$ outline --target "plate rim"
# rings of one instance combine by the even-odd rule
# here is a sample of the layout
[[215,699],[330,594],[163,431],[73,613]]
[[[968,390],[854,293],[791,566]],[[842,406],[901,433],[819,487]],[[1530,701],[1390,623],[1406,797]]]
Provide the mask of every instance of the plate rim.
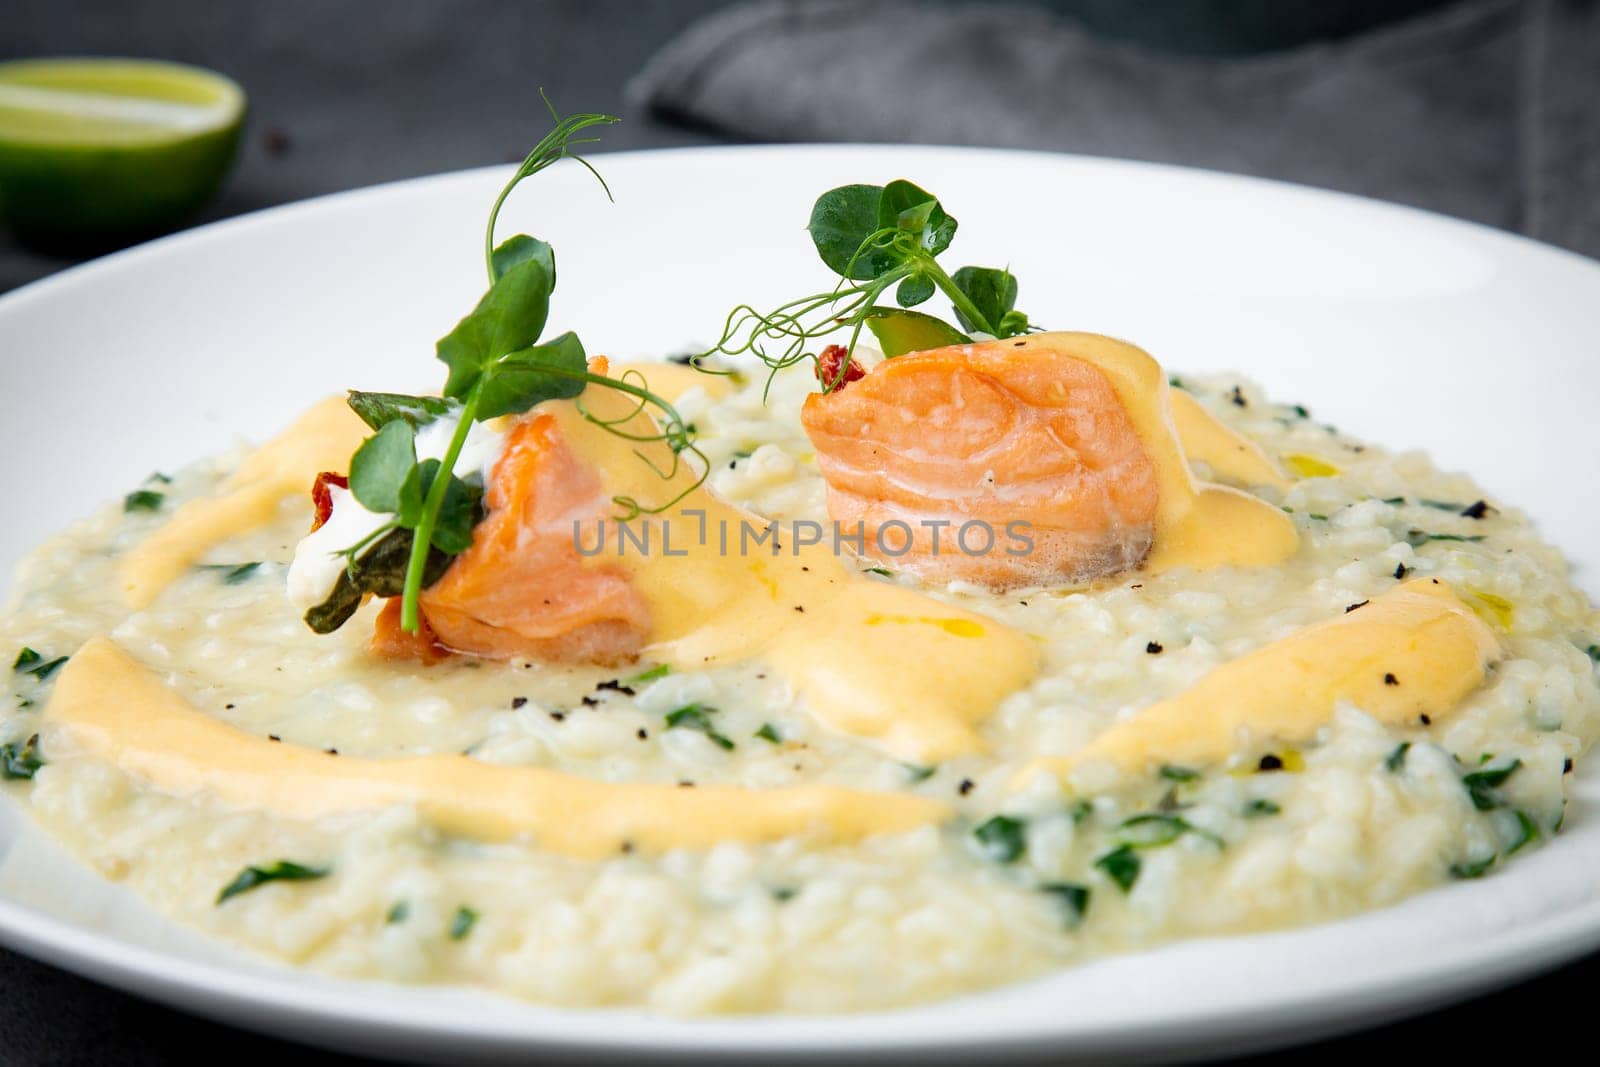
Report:
[[[975,1029],[924,1038],[898,1033],[839,1034],[840,1024],[868,1024],[964,998],[955,997],[893,1010],[856,1013],[737,1015],[681,1018],[634,1008],[562,1008],[527,1002],[489,990],[317,976],[320,997],[297,995],[292,979],[299,969],[270,959],[266,971],[234,971],[219,962],[184,959],[144,946],[118,943],[56,917],[0,897],[0,942],[14,951],[131,994],[256,1031],[276,1034],[277,1027],[251,1017],[265,1009],[326,1034],[355,1025],[383,1027],[382,1047],[392,1055],[399,1042],[414,1044],[417,1057],[444,1043],[470,1042],[486,1054],[520,1052],[535,1047],[581,1056],[644,1054],[728,1057],[760,1052],[833,1056],[851,1054],[951,1057],[980,1050],[1000,1056],[1022,1056],[1060,1038],[1045,1022],[1034,1032],[999,1035]],[[1600,898],[1485,937],[1452,957],[1441,979],[1439,962],[1415,957],[1377,981],[1341,980],[1328,990],[1283,993],[1271,1001],[1227,1009],[1172,1012],[1136,1030],[1116,1023],[1073,1029],[1072,1061],[1086,1054],[1119,1055],[1225,1042],[1230,1051],[1257,1050],[1301,1043],[1283,1031],[1298,1018],[1325,1037],[1395,1021],[1499,987],[1507,981],[1550,971],[1600,946]],[[366,998],[385,989],[415,995],[441,990],[483,997],[526,1010],[525,1018],[466,1024],[414,1014],[413,1005],[347,1015],[345,998]],[[1260,934],[1190,939],[1115,958],[1149,955],[1169,945],[1270,938],[1360,920],[1362,912],[1346,919]],[[605,1022],[626,1019],[629,1029],[601,1031]],[[373,1048],[372,1042],[331,1042],[349,1048]],[[181,995],[203,993],[199,1008]],[[541,1013],[562,1017],[552,1033],[549,1022]]]
[[[669,156],[807,153],[811,154],[898,152],[1012,157],[1142,172],[1164,172],[1182,178],[1246,184],[1320,198],[1330,197],[1383,211],[1400,213],[1428,224],[1441,224],[1536,254],[1553,256],[1576,266],[1600,272],[1600,259],[1526,235],[1436,210],[1293,180],[1222,171],[1192,165],[1036,149],[915,143],[852,141],[667,146],[595,152],[604,159],[646,159]],[[10,312],[13,306],[82,280],[135,259],[215,239],[217,234],[268,224],[282,214],[325,210],[348,199],[373,197],[513,171],[514,164],[490,164],[392,180],[318,194],[202,223],[74,264],[0,294],[0,317]]]

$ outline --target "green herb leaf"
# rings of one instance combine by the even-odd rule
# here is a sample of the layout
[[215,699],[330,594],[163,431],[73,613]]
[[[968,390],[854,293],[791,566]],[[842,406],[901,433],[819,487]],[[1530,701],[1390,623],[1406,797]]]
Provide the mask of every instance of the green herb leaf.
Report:
[[409,901],[399,900],[392,905],[386,915],[386,924],[392,925],[402,923],[409,917],[410,911]]
[[1005,313],[996,325],[998,337],[1005,338],[1016,336],[1026,333],[1030,330],[1030,322],[1027,315],[1018,310],[1013,309]]
[[754,736],[777,745],[782,742],[782,738],[777,729],[771,722],[763,724],[755,733]]
[[475,476],[465,480],[452,476],[431,535],[431,546],[449,554],[458,555],[472,546],[474,529],[484,514],[482,499],[485,491]]
[[736,747],[733,741],[715,730],[709,715],[716,710],[696,701],[679,708],[667,714],[665,721],[668,729],[681,728],[693,730],[703,733],[711,741],[725,750],[732,750]]
[[476,911],[465,905],[460,905],[454,914],[449,932],[451,940],[459,941],[464,939],[473,929],[479,917]]
[[920,765],[908,763],[901,763],[909,779],[913,784],[925,781],[933,776],[937,771],[937,767],[930,765]]
[[301,881],[319,879],[330,874],[330,868],[308,866],[286,860],[280,860],[269,866],[248,866],[220,891],[214,904],[220,905],[231,898],[273,881]]
[[[452,475],[431,533],[431,542],[437,549],[452,555],[460,554],[471,547],[475,527],[484,515],[481,505],[484,491],[476,474],[464,479]],[[441,466],[437,459],[427,459],[412,468],[398,494],[398,517],[401,525],[414,530],[421,521],[424,503]]]
[[628,684],[633,685],[651,682],[667,676],[671,673],[671,667],[666,664],[659,664],[628,679]]
[[897,229],[914,235],[920,249],[935,257],[949,247],[957,228],[957,222],[944,211],[936,197],[908,181],[899,178],[883,188],[877,211],[877,226],[881,229]]
[[248,580],[263,564],[259,561],[254,561],[236,564],[201,564],[197,569],[216,572],[225,585],[239,585]]
[[160,508],[165,498],[163,493],[146,489],[140,489],[126,495],[124,499],[124,513],[131,513],[137,511],[155,511]]
[[45,765],[37,750],[38,735],[34,734],[21,744],[9,743],[0,746],[0,778],[8,780],[25,780],[32,779],[38,769]]
[[1504,854],[1508,856],[1512,855],[1541,836],[1538,826],[1530,816],[1521,810],[1516,810],[1514,814],[1518,830],[1518,835],[1506,849]]
[[556,283],[556,268],[553,248],[545,242],[524,234],[518,234],[508,239],[495,248],[491,256],[491,261],[494,277],[498,279],[519,265],[530,260],[538,262],[548,274],[550,289],[553,293]]
[[1489,767],[1463,775],[1462,781],[1475,808],[1480,811],[1490,811],[1500,807],[1502,803],[1496,791],[1521,765],[1520,759],[1514,759],[1508,764],[1497,767]]
[[880,229],[879,210],[884,191],[882,187],[864,184],[853,184],[839,187],[824,193],[814,204],[807,228],[819,255],[828,268],[841,276],[858,280],[871,280],[893,267],[899,259],[887,249],[862,249],[863,243]]
[[886,357],[891,357],[953,345],[971,343],[971,338],[938,318],[919,312],[890,308],[875,308],[866,313],[864,321]]
[[1159,771],[1160,777],[1175,782],[1183,783],[1199,780],[1202,776],[1200,772],[1186,767],[1168,764],[1162,766]]
[[1449,542],[1478,543],[1485,540],[1485,535],[1461,535],[1445,533],[1432,533],[1413,528],[1406,533],[1406,541],[1413,547],[1418,547],[1430,542]]
[[1497,855],[1491,855],[1484,859],[1453,864],[1449,868],[1449,872],[1452,877],[1465,880],[1482,877],[1496,863]]
[[1243,809],[1243,815],[1248,818],[1271,816],[1280,814],[1282,810],[1281,806],[1270,800],[1263,798],[1252,798]]
[[[961,326],[969,332],[981,330],[999,337],[1013,336],[1002,331],[1002,321],[1013,308],[1017,297],[1018,287],[1016,278],[1007,270],[967,266],[956,271],[952,278],[957,288],[965,294],[986,321],[982,323],[972,321],[959,307],[955,308],[956,317]],[[1025,318],[1021,329],[1027,328]]]
[[436,344],[436,357],[450,368],[443,395],[463,400],[477,384],[480,377],[494,360],[535,344],[545,324],[553,282],[547,267],[537,257],[518,261],[497,278],[472,312]]
[[512,351],[488,368],[477,415],[480,420],[524,412],[546,400],[571,398],[580,395],[586,386],[587,358],[583,347],[576,334],[569,331],[548,342]]
[[1149,848],[1165,846],[1178,839],[1187,829],[1187,822],[1174,814],[1146,813],[1133,816],[1118,826],[1120,843],[1137,848]]
[[914,274],[905,278],[896,289],[895,299],[901,308],[911,308],[932,298],[935,292],[935,283],[924,275]]
[[974,829],[973,834],[990,858],[1004,864],[1014,863],[1026,853],[1026,827],[1024,821],[1004,815],[995,815]]
[[1168,845],[1187,832],[1201,837],[1221,848],[1225,843],[1218,835],[1189,823],[1180,816],[1163,813],[1142,813],[1125,820],[1118,827],[1120,843],[1135,848],[1153,848]]
[[1122,845],[1094,860],[1094,867],[1102,871],[1125,892],[1129,892],[1137,880],[1143,863],[1132,846]]
[[1063,908],[1065,925],[1069,928],[1075,928],[1081,924],[1086,915],[1092,894],[1089,887],[1074,883],[1048,883],[1040,886],[1040,891],[1058,898]]
[[29,675],[41,682],[46,680],[68,661],[69,657],[62,656],[47,660],[39,653],[31,648],[25,647],[20,652],[13,666],[13,670],[18,673]]
[[1402,742],[1388,754],[1384,761],[1384,766],[1389,773],[1397,773],[1401,771],[1405,764],[1408,751],[1411,746],[1411,742]]
[[403,421],[418,429],[451,412],[453,405],[442,398],[378,392],[366,392],[349,390],[346,403],[372,430],[380,430],[390,422]]
[[349,482],[352,495],[367,509],[376,513],[395,513],[401,510],[401,491],[417,464],[414,439],[416,431],[407,420],[399,419],[387,423],[357,449],[350,461]]

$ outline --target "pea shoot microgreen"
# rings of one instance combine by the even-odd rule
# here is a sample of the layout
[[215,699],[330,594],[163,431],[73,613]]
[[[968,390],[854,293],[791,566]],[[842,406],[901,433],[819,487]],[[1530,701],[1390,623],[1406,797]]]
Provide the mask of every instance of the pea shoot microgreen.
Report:
[[[554,128],[528,153],[491,205],[483,241],[487,288],[475,307],[436,343],[436,356],[448,369],[440,397],[351,391],[348,404],[374,432],[351,457],[349,491],[366,509],[392,518],[371,535],[344,550],[346,569],[328,600],[307,612],[306,623],[319,632],[331,632],[350,617],[366,594],[402,597],[401,626],[410,633],[420,631],[419,596],[472,541],[474,528],[484,515],[482,478],[456,475],[455,469],[473,424],[525,412],[544,401],[579,398],[589,386],[601,386],[632,398],[627,413],[604,420],[579,405],[583,417],[617,435],[638,443],[661,442],[670,447],[671,463],[656,463],[637,448],[634,452],[665,480],[675,478],[685,451],[699,458],[698,479],[665,502],[650,507],[627,495],[612,497],[625,519],[670,508],[702,482],[709,464],[692,442],[693,430],[669,401],[649,390],[641,377],[630,372],[616,377],[591,372],[583,344],[573,331],[542,340],[556,278],[555,253],[549,243],[522,233],[497,242],[498,218],[511,193],[526,179],[567,158],[587,168],[611,196],[600,174],[572,149],[599,139],[583,132],[620,121],[610,114],[582,113],[561,117],[551,106]],[[417,432],[441,418],[455,418],[455,428],[440,458],[418,458]],[[649,414],[654,432],[639,431],[635,418]]]
[[[826,392],[840,386],[863,329],[871,330],[886,356],[971,341],[976,332],[1004,339],[1036,329],[1016,306],[1018,282],[1008,269],[966,265],[949,274],[936,258],[951,245],[958,224],[934,195],[904,179],[881,186],[854,183],[825,192],[812,207],[808,230],[820,259],[840,278],[834,289],[792,300],[765,314],[747,303],[729,313],[719,342],[695,361],[715,355],[755,354],[775,373],[817,355],[808,350],[814,341],[848,328],[845,364],[823,388]],[[913,310],[941,293],[949,300],[959,329],[935,316]],[[894,306],[878,303],[893,289]]]

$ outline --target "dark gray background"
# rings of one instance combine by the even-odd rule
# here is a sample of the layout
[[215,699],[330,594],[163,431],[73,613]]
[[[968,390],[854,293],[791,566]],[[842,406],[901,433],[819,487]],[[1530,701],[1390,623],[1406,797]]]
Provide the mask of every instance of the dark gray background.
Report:
[[[607,150],[709,143],[737,139],[846,138],[851,125],[785,127],[759,108],[728,107],[728,98],[709,94],[687,45],[627,96],[622,86],[696,17],[727,7],[730,0],[476,0],[455,3],[157,0],[6,0],[0,16],[0,58],[53,54],[124,54],[167,58],[207,65],[237,78],[251,96],[251,116],[236,173],[222,197],[195,221],[206,221],[339,189],[518,158],[546,126],[535,92],[542,85],[564,109],[620,112],[627,121],[606,134]],[[1070,18],[1045,25],[1117,77],[1149,80],[1169,71],[1226,83],[1241,69],[1302,69],[1311,88],[1345,79],[1384,78],[1397,70],[1390,45],[1371,60],[1371,35],[1402,33],[1425,44],[1433,23],[1460,36],[1468,57],[1494,56],[1494,64],[1469,71],[1479,97],[1463,112],[1483,125],[1459,144],[1503,143],[1505,154],[1524,150],[1518,108],[1491,79],[1512,79],[1555,17],[1562,19],[1551,59],[1535,52],[1533,71],[1560,85],[1595,85],[1596,4],[1582,0],[1480,0],[1452,7],[1437,0],[1146,0],[1055,0],[1042,5]],[[134,1067],[204,1058],[221,1064],[281,1056],[299,1065],[360,1062],[284,1045],[182,1016],[0,950],[0,1061],[9,1064],[111,1064]],[[1138,143],[1098,141],[1066,127],[1039,142],[1113,154],[1201,163],[1385,195],[1537,233],[1537,221],[1518,211],[1493,219],[1450,182],[1416,183],[1402,152],[1355,171],[1333,159],[1318,171],[1314,150],[1296,154],[1292,135],[1244,115],[1230,125],[1228,158],[1197,157],[1180,99],[1131,113],[1119,130],[1138,129]],[[1316,1046],[1316,1054],[1360,1059],[1422,1048],[1440,1058],[1480,1058],[1487,1038],[1521,1035],[1546,1055],[1586,1043],[1582,1017],[1558,1019],[1553,1010],[1600,985],[1600,956],[1445,1012]],[[80,258],[20,246],[0,235],[0,292],[44,276]],[[1577,182],[1594,178],[1576,152],[1597,141],[1593,112],[1574,114],[1561,112],[1553,174]],[[1419,84],[1420,99],[1456,114],[1443,73],[1467,63],[1447,56]],[[820,61],[817,78],[848,78],[852,56],[843,50]],[[1496,152],[1487,152],[1483,191],[1522,179],[1494,168]],[[1116,109],[1127,99],[1114,83],[1079,86]],[[642,92],[677,122],[650,116],[637,102]],[[938,141],[1008,143],[956,131]],[[1573,1027],[1535,1038],[1529,1027],[1549,1023]],[[1424,19],[1394,26],[1401,15]]]

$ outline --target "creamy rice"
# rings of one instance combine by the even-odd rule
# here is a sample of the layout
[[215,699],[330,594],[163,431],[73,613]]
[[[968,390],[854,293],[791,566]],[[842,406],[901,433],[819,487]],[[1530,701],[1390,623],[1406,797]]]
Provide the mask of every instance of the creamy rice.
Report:
[[[119,605],[116,560],[183,500],[212,490],[239,456],[198,464],[161,487],[169,503],[155,515],[109,506],[39,549],[21,568],[11,610],[0,622],[0,655],[28,646],[55,657],[104,632],[197,707],[249,732],[359,757],[461,752],[500,764],[556,767],[603,780],[742,784],[759,788],[815,782],[937,796],[960,812],[950,824],[840,847],[804,840],[578,863],[516,844],[490,846],[442,838],[408,809],[308,824],[152,793],[46,730],[36,778],[8,786],[45,826],[105,876],[126,882],[158,909],[221,938],[333,974],[473,984],[563,1005],[642,1004],[673,1013],[855,1010],[894,1006],[1012,981],[1085,958],[1178,937],[1304,924],[1383,905],[1465,873],[1534,830],[1543,841],[1560,826],[1567,767],[1600,733],[1600,687],[1588,648],[1600,639],[1600,618],[1520,511],[1498,502],[1479,520],[1416,501],[1471,503],[1484,496],[1466,477],[1438,472],[1424,456],[1362,445],[1231,378],[1184,379],[1183,386],[1273,455],[1315,457],[1340,471],[1260,494],[1291,511],[1303,537],[1300,554],[1283,568],[1129,575],[1088,592],[1026,591],[1000,596],[959,585],[930,593],[1038,637],[1044,667],[982,727],[988,752],[918,769],[810,721],[783,682],[757,664],[670,676],[624,691],[595,688],[617,671],[458,661],[426,669],[375,662],[365,654],[374,605],[329,637],[310,633],[282,593],[286,567],[309,519],[305,499],[285,500],[276,523],[216,547],[207,563],[265,562],[230,585],[227,569],[196,568],[135,615]],[[1068,753],[1154,700],[1180,694],[1216,666],[1395,587],[1397,571],[1446,580],[1500,625],[1507,656],[1448,721],[1397,730],[1346,706],[1314,742],[1293,751],[1241,751],[1236,764],[1189,780],[1089,777],[1009,791],[1015,773],[1038,753]],[[765,406],[759,380],[716,402],[695,389],[678,406],[699,429],[718,492],[777,520],[826,519],[823,487],[796,413],[812,383],[796,372],[779,378]],[[1096,864],[1124,818],[1147,811],[1180,817],[1189,829],[1167,845],[1139,850],[1140,872],[1126,893]],[[332,868],[323,880],[269,885],[217,906],[217,892],[243,867],[287,857]],[[8,673],[0,742],[21,742],[37,731],[49,683]],[[973,827],[1001,811],[1024,825],[1025,853],[1006,864],[974,840]],[[716,707],[731,753],[696,731],[664,729],[664,713],[694,700]],[[1473,804],[1462,776],[1520,760],[1486,811]],[[463,937],[450,933],[460,907],[478,915]],[[1080,919],[1064,883],[1091,891]],[[1428,533],[1483,540],[1421,540]],[[781,743],[756,735],[772,723]]]

